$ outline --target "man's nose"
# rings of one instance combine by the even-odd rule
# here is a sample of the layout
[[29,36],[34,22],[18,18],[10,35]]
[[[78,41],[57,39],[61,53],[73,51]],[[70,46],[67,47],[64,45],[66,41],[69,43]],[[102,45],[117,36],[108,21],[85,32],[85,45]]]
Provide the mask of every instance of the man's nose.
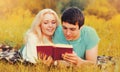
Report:
[[66,35],[70,35],[71,34],[70,30],[67,30],[66,33]]

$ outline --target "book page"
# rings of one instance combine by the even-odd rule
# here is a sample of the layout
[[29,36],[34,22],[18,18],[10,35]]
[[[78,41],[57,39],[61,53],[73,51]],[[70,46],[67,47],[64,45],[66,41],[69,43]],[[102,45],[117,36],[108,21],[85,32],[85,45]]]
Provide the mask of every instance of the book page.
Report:
[[56,47],[65,48],[73,48],[73,46],[72,45],[64,44],[55,44],[52,46]]

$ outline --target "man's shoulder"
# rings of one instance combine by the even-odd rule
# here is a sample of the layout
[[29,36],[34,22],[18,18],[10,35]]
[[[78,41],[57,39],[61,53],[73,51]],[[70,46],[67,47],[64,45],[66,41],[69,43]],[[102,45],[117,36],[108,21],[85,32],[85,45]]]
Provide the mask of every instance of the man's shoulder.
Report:
[[96,31],[93,27],[89,26],[85,26],[87,25],[83,26],[80,32],[81,32],[82,36],[89,37],[87,36],[92,35],[96,34]]
[[94,28],[90,26],[84,25],[82,28],[82,30],[89,31],[94,31],[95,29]]
[[58,34],[56,35],[63,33],[62,28],[62,26],[60,24],[56,29],[54,35],[55,35]]
[[59,25],[56,30],[52,38],[52,39],[54,43],[66,43],[66,39],[65,38],[62,30],[62,26],[60,25]]
[[55,29],[61,31],[62,29],[62,25],[57,25],[59,26]]
[[95,29],[93,27],[87,26],[83,26],[82,30],[81,31],[81,35],[86,41],[86,39],[89,40],[89,38],[93,37],[97,37],[97,33]]

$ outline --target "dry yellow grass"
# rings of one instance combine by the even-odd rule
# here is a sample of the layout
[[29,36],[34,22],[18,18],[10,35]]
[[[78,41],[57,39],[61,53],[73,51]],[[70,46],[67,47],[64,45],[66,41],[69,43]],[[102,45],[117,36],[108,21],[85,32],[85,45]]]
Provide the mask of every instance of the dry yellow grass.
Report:
[[11,41],[13,42],[18,46],[19,46],[23,44],[23,37],[28,28],[30,27],[32,22],[33,18],[30,13],[30,12],[26,10],[26,11],[22,9],[18,10],[18,12],[12,13],[10,16],[10,14],[5,18],[0,18],[0,42],[9,41],[7,42]]
[[[95,28],[100,37],[101,40],[100,41],[99,48],[98,53],[99,51],[99,55],[106,55],[115,57],[117,60],[116,65],[115,67],[111,66],[108,66],[106,70],[110,72],[116,71],[114,72],[116,72],[120,71],[119,66],[120,68],[119,56],[120,58],[120,32],[119,28],[120,24],[119,22],[120,16],[119,14],[115,16],[111,19],[112,20],[106,21],[103,19],[98,19],[97,17],[93,16],[86,15],[86,24]],[[27,15],[23,17],[22,15],[14,15],[7,18],[9,19],[1,19],[0,22],[0,40],[1,42],[8,41],[13,41],[15,48],[16,46],[18,50],[23,43],[23,37],[28,28],[31,26],[31,23],[34,17],[30,16],[32,15]],[[29,66],[25,67],[25,66],[20,64],[18,65],[12,65],[0,62],[0,72],[31,72],[47,72],[48,70],[48,68],[42,65],[33,66]],[[96,67],[91,66],[86,64],[84,67],[76,69],[72,68],[66,68],[60,69],[62,68],[53,67],[49,68],[50,72],[74,72],[75,69],[76,71],[77,72],[101,72],[101,70]]]
[[[97,16],[93,15],[86,15],[86,19],[85,24],[91,26],[96,29],[97,32],[100,37],[101,41],[100,39],[98,54],[101,55],[113,56],[116,60],[116,66],[114,66],[108,65],[107,69],[107,72],[120,72],[120,29],[119,31],[120,23],[119,21],[120,17],[120,13],[116,14],[111,18],[112,19],[106,20],[102,18],[98,18]],[[3,42],[8,42],[12,41],[15,48],[19,49],[20,47],[23,43],[23,39],[24,35],[27,30],[31,25],[32,21],[34,17],[28,10],[25,10],[21,8],[19,8],[16,12],[9,14],[11,13],[6,13],[6,15],[4,16],[0,16],[0,43]],[[29,66],[25,67],[25,66],[20,64],[18,65],[13,65],[6,63],[4,63],[0,61],[0,72],[48,72],[48,69],[50,70],[49,72],[75,72],[76,69],[76,71],[77,72],[101,72],[101,71],[98,67],[94,67],[91,65],[87,65],[83,66],[80,68],[75,69],[73,68],[62,68],[53,67],[49,68],[41,64],[34,66]]]

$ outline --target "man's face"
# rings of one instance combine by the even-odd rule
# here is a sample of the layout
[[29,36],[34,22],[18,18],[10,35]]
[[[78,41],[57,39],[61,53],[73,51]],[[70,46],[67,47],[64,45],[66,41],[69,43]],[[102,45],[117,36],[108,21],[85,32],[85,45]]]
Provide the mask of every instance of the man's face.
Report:
[[78,24],[74,25],[67,22],[63,22],[62,27],[63,27],[63,31],[64,35],[67,40],[75,40],[79,38],[80,34],[80,30]]

